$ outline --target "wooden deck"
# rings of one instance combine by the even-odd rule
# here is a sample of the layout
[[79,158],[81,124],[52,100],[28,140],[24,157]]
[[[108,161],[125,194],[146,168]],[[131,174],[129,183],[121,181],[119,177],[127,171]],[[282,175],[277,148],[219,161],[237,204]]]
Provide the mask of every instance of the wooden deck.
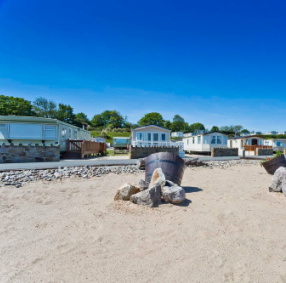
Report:
[[106,151],[106,143],[95,142],[91,141],[79,140],[68,140],[67,143],[67,148],[63,156],[64,159],[82,159],[93,156],[103,155]]

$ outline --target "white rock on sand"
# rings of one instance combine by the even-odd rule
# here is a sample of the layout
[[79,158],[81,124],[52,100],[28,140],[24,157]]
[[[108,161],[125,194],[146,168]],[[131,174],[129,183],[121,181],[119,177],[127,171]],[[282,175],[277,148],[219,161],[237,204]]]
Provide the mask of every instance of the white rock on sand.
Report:
[[144,173],[132,174],[110,174],[85,180],[72,176],[69,179],[33,182],[19,188],[9,186],[0,188],[0,282],[5,282],[125,282],[282,282],[286,280],[286,217],[286,197],[280,193],[269,193],[268,188],[271,178],[259,165],[248,165],[244,164],[221,169],[215,166],[212,170],[205,168],[186,168],[182,184],[186,192],[186,200],[183,205],[164,204],[152,209],[148,207],[122,201],[114,202],[114,188],[125,183],[137,184],[138,178],[144,178]]

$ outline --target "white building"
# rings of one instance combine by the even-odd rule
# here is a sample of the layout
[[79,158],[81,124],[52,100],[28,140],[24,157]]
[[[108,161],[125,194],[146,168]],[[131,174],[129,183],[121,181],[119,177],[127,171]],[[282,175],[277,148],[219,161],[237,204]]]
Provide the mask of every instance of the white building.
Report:
[[246,146],[252,146],[254,147],[249,149],[252,149],[248,152],[248,155],[255,155],[256,148],[259,147],[263,148],[264,144],[264,138],[258,137],[260,136],[251,135],[249,136],[243,137],[239,137],[229,138],[228,141],[228,147],[231,148],[238,148],[239,152],[239,155],[243,155],[243,152],[245,148],[249,148]]
[[11,142],[15,145],[21,144],[25,145],[32,144],[32,145],[39,144],[44,144],[48,146],[52,144],[55,145],[60,145],[61,151],[65,151],[67,146],[67,139],[78,140],[91,140],[92,137],[90,132],[86,130],[80,128],[60,121],[55,119],[38,117],[22,116],[0,116],[0,144],[4,144],[9,145]]
[[184,133],[182,132],[172,132],[171,135],[171,137],[182,138],[184,137]]
[[184,150],[190,152],[211,152],[212,147],[227,147],[227,143],[228,137],[227,135],[220,132],[209,132],[211,133],[197,134],[188,136],[183,138],[184,146]]
[[152,146],[179,146],[179,155],[184,158],[184,152],[183,143],[181,142],[171,142],[171,132],[168,128],[161,127],[154,125],[147,125],[149,126],[144,126],[133,129],[132,130],[131,141],[131,145],[134,146],[141,146],[145,147]]
[[265,140],[264,141],[264,145],[267,146],[271,146],[273,147],[273,151],[281,151],[283,152],[286,147],[286,139],[267,139]]
[[277,133],[280,135],[286,135],[286,131],[282,131],[282,132]]

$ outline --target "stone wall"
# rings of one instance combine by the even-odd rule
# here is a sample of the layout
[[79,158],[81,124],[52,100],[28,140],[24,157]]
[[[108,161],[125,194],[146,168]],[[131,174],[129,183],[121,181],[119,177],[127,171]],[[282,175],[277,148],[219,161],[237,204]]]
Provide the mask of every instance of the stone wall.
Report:
[[60,147],[51,145],[52,146],[39,146],[37,143],[35,146],[29,145],[25,146],[21,144],[17,145],[13,145],[13,142],[9,145],[2,144],[0,147],[0,163],[8,163],[31,162],[35,162],[56,161],[60,161]]
[[257,148],[256,151],[256,155],[260,156],[267,155],[273,155],[273,149],[267,149]]
[[214,157],[219,157],[234,156],[238,156],[238,148],[212,148],[211,151],[211,156]]
[[144,158],[154,153],[163,152],[171,152],[175,154],[179,155],[179,147],[156,147],[144,147],[130,146],[129,151],[129,155],[131,160],[132,159]]

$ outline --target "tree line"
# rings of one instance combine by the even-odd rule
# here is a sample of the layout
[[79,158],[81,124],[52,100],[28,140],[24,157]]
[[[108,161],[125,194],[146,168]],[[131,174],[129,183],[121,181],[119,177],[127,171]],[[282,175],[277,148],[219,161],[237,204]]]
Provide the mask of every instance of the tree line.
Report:
[[[53,101],[42,97],[37,98],[33,102],[17,97],[0,95],[0,115],[36,116],[40,117],[57,119],[64,122],[80,127],[84,126],[89,129],[111,130],[121,128],[125,128],[129,130],[138,126],[155,125],[167,128],[174,132],[194,132],[200,130],[204,130],[208,131],[203,124],[198,122],[190,124],[184,120],[184,118],[177,114],[173,117],[172,121],[163,119],[161,114],[156,112],[148,113],[145,115],[135,124],[128,122],[127,117],[123,117],[117,110],[107,110],[99,114],[94,115],[90,121],[84,112],[74,113],[74,109],[69,105],[61,103],[57,104]],[[220,127],[214,126],[209,131],[219,131],[232,135],[242,133],[249,133],[248,130],[239,125],[235,125],[233,126],[224,126]]]

